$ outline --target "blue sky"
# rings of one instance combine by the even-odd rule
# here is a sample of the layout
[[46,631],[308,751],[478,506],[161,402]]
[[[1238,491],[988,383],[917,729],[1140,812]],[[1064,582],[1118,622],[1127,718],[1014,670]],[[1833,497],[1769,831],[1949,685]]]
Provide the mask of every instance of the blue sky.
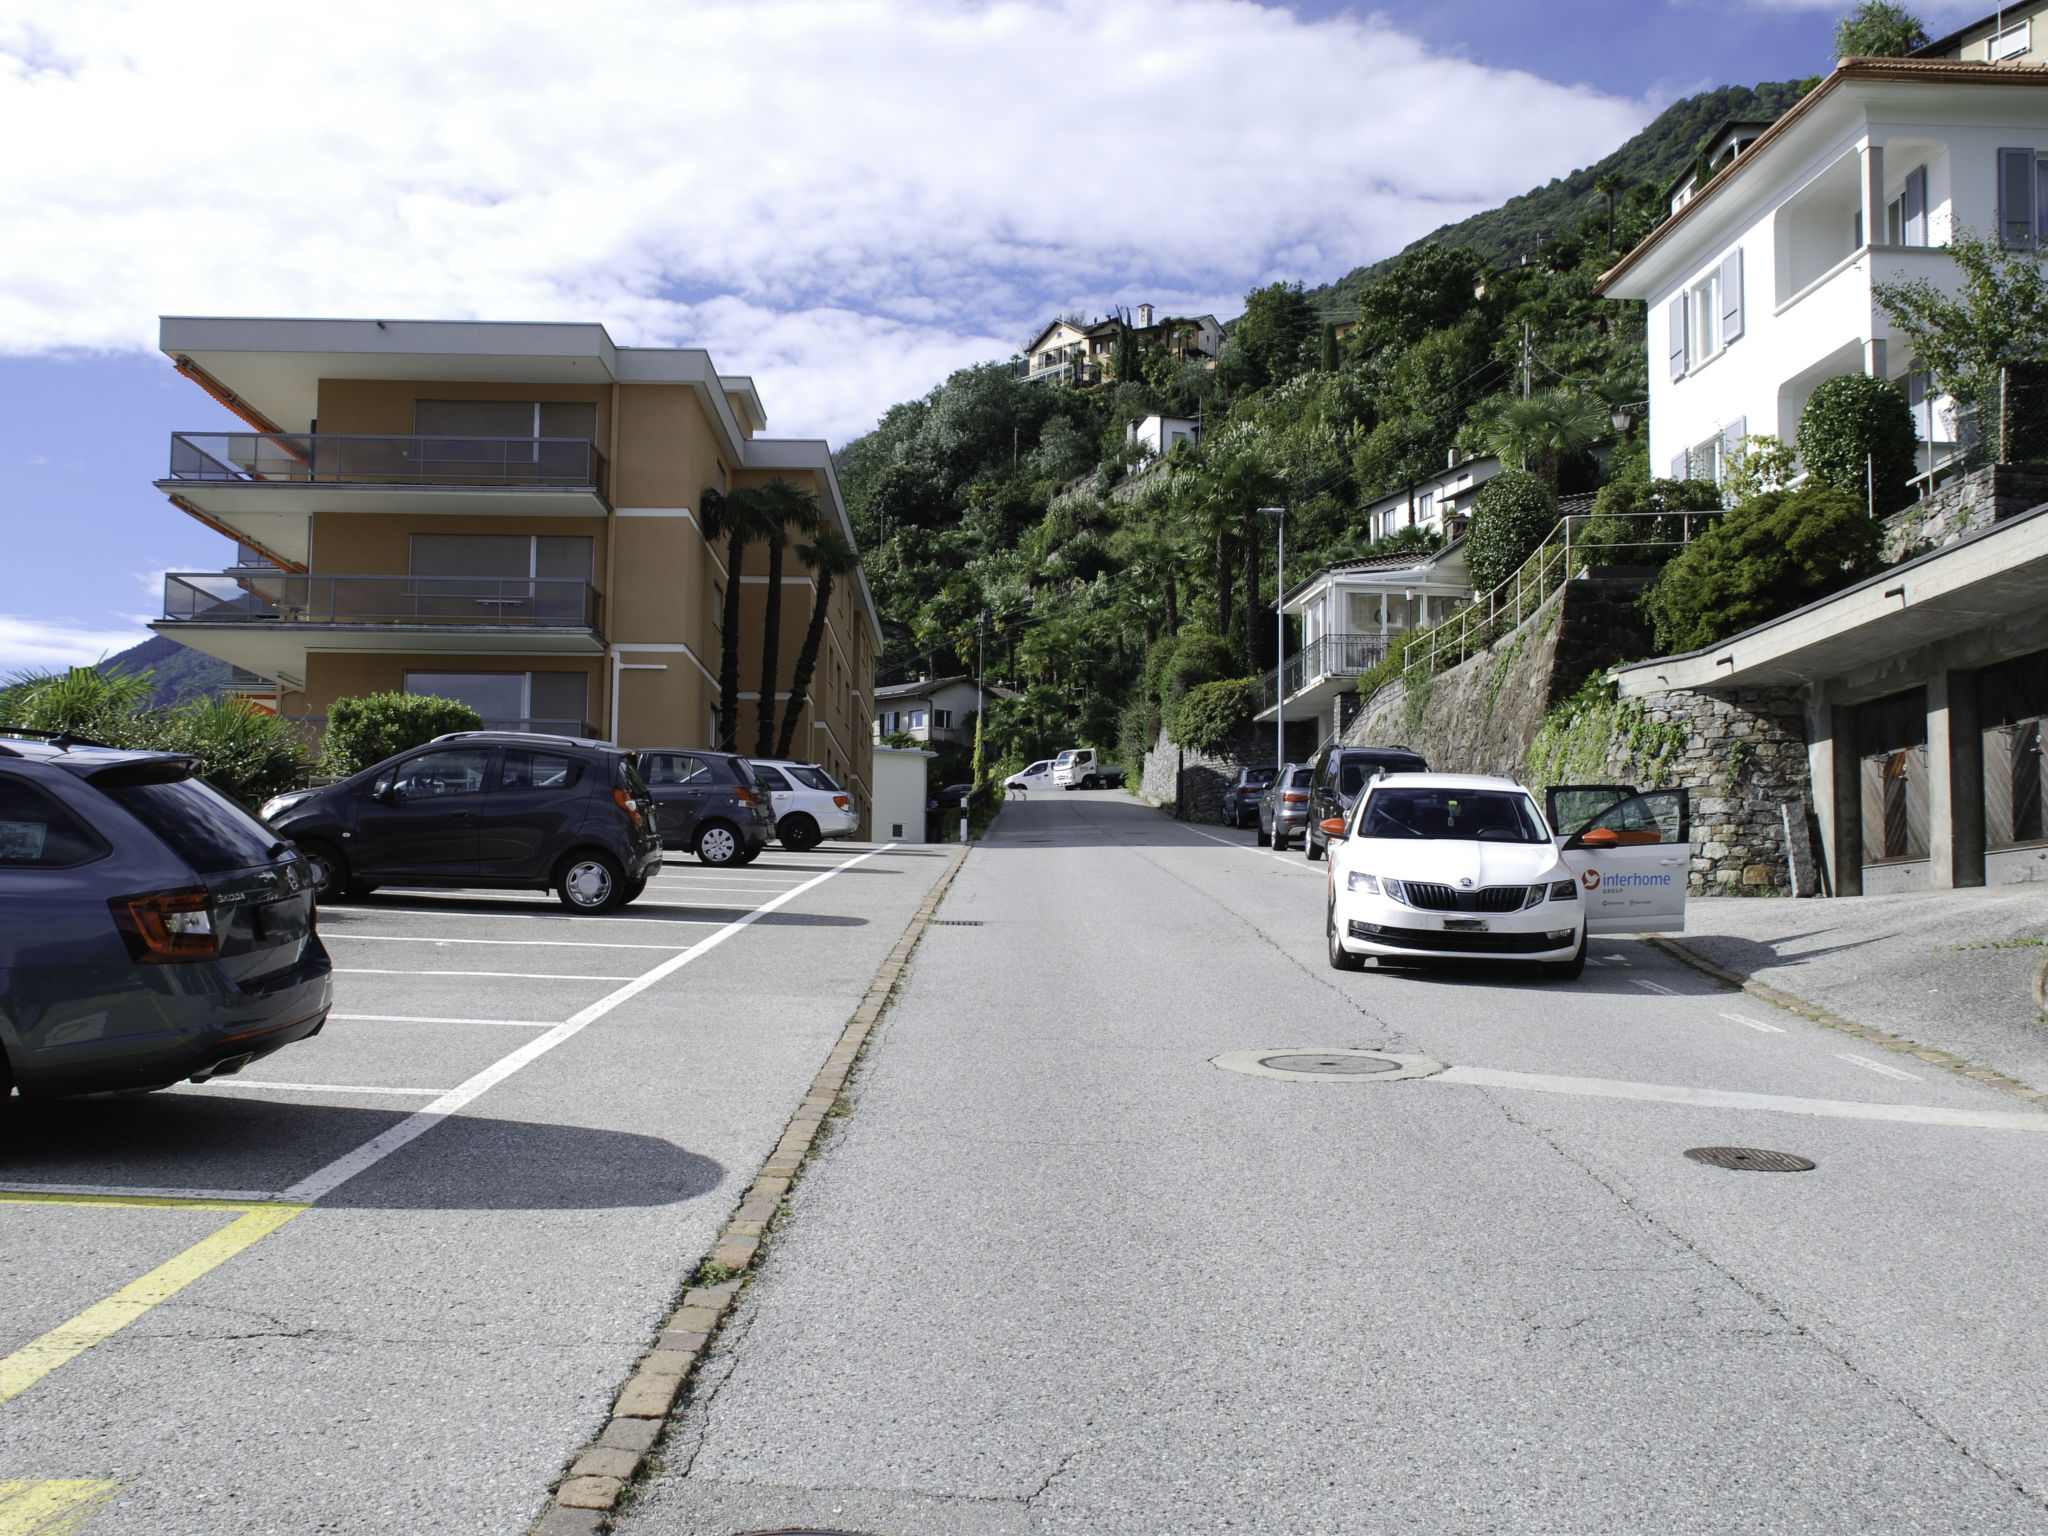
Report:
[[[360,0],[343,29],[307,10],[238,3],[188,8],[109,0],[52,8],[0,0],[0,140],[39,147],[0,168],[0,444],[9,559],[0,564],[0,670],[85,660],[143,637],[166,569],[219,569],[232,550],[159,497],[169,430],[225,425],[225,415],[151,349],[158,313],[377,315],[602,320],[622,343],[709,345],[723,369],[757,377],[775,434],[848,438],[965,362],[1006,355],[1048,313],[1140,303],[1229,316],[1248,287],[1279,278],[1323,282],[1439,226],[1601,157],[1678,95],[1825,70],[1836,7],[1748,0],[1435,0],[1373,7],[1185,0],[623,0],[593,17],[537,0],[501,0],[477,28],[474,9]],[[1937,27],[1976,13],[1968,6],[1924,10]]]

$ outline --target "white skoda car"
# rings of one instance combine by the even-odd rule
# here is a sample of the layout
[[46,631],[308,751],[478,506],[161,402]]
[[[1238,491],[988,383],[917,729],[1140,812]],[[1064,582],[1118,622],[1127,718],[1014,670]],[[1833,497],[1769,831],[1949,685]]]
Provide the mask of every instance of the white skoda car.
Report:
[[1576,824],[1568,833],[1555,831],[1526,788],[1505,778],[1422,773],[1384,775],[1371,783],[1345,820],[1326,821],[1332,859],[1326,929],[1331,966],[1359,970],[1367,958],[1534,961],[1549,975],[1566,980],[1582,974],[1589,934],[1681,930],[1689,850],[1688,797],[1684,789],[1638,794],[1627,786],[1568,786],[1552,792],[1553,817],[1563,803]]

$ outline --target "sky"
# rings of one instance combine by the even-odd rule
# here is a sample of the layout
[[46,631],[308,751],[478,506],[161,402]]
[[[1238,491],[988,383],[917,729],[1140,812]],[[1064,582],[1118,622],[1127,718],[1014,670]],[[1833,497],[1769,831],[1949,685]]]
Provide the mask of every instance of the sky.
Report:
[[[232,424],[153,349],[162,313],[602,321],[620,344],[708,346],[721,370],[755,377],[775,435],[846,441],[959,366],[1010,355],[1051,314],[1151,302],[1170,312],[1236,314],[1249,287],[1281,279],[1324,283],[1429,231],[1603,157],[1674,99],[1701,89],[1826,71],[1836,0],[1409,0],[1380,7],[1248,0],[606,0],[576,8],[532,0],[419,4],[356,0],[347,8],[117,0],[0,0],[0,448],[1,480],[0,671],[87,662],[146,637],[165,571],[220,569],[232,547],[161,500],[169,431]],[[1937,31],[1979,10],[1946,0],[1918,8]]]

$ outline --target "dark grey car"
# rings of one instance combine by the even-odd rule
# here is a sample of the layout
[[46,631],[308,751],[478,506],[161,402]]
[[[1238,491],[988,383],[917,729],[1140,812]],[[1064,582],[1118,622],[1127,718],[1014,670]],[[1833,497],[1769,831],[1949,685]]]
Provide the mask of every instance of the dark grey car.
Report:
[[63,737],[35,741],[22,733],[0,736],[0,1100],[11,1086],[25,1098],[142,1090],[236,1072],[253,1060],[321,1030],[331,1005],[331,963],[315,929],[313,872],[302,856],[254,817],[196,777],[196,760],[177,754],[113,750]]
[[715,867],[750,864],[776,834],[772,799],[748,760],[740,755],[703,749],[654,749],[638,752],[640,767],[656,806],[662,846],[694,852],[701,862]]
[[1225,824],[1235,828],[1243,828],[1249,820],[1256,819],[1259,800],[1274,781],[1277,770],[1263,766],[1239,767],[1223,796],[1222,813]]

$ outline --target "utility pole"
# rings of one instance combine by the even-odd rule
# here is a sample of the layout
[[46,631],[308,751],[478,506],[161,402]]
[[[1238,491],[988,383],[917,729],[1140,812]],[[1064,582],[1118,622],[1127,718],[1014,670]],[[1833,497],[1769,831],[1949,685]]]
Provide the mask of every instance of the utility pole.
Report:
[[1531,359],[1532,355],[1530,322],[1526,320],[1523,323],[1522,352],[1522,397],[1525,401],[1531,397]]
[[1284,520],[1286,509],[1282,507],[1259,507],[1259,515],[1274,515],[1278,521],[1278,540],[1276,560],[1276,667],[1274,676],[1276,709],[1276,780],[1285,763],[1284,729],[1285,723]]

